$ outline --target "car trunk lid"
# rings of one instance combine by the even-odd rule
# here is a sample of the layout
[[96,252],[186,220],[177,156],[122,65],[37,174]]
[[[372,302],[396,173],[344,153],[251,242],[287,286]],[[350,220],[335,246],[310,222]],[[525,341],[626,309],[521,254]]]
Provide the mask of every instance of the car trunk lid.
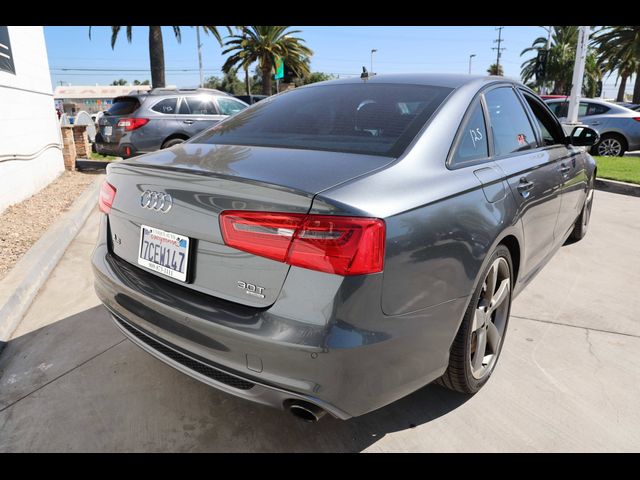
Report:
[[[253,307],[266,308],[275,302],[290,267],[286,264],[234,249],[224,244],[219,223],[219,214],[226,210],[252,210],[274,212],[307,213],[316,193],[381,167],[393,160],[388,157],[276,148],[186,143],[179,146],[110,165],[108,169],[108,180],[117,190],[109,217],[112,251],[119,257],[156,275],[200,292]],[[187,283],[167,277],[138,263],[142,225],[188,237],[190,252],[187,268]],[[141,207],[141,196],[146,191],[170,195],[172,207],[168,210]]]

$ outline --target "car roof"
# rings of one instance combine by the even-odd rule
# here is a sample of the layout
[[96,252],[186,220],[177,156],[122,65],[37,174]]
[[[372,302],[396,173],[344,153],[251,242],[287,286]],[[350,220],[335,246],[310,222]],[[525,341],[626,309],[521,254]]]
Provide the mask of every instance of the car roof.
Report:
[[486,84],[497,82],[502,82],[522,85],[519,81],[508,77],[480,75],[433,73],[408,73],[406,74],[379,74],[369,76],[365,79],[358,77],[351,77],[314,83],[301,88],[305,88],[329,84],[350,84],[366,82],[373,84],[405,84],[446,87],[455,89],[467,84],[476,84],[480,87]]
[[232,96],[229,93],[214,89],[199,88],[197,89],[156,89],[149,91],[133,91],[126,95],[121,95],[114,98],[114,101],[119,99],[128,98],[135,98],[141,103],[145,100],[151,98],[161,98],[165,97],[168,98],[189,95],[203,95],[224,96],[228,97]]
[[[579,101],[587,101],[591,103],[598,104],[610,107],[611,106],[620,106],[603,100],[583,97],[581,97]],[[546,99],[545,102],[550,103],[569,103],[569,97],[564,98],[558,98]]]

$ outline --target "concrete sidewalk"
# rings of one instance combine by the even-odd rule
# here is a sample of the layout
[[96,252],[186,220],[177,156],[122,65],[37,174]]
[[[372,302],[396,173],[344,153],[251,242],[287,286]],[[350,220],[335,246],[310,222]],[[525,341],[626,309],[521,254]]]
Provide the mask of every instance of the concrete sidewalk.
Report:
[[123,338],[94,295],[89,260],[97,232],[98,212],[93,214],[65,254],[0,357],[0,451],[482,451],[640,451],[640,297],[640,199],[596,191],[590,230],[583,242],[565,246],[515,302],[502,358],[490,382],[474,397],[465,397],[431,385],[376,412],[345,422],[326,417],[317,424],[305,424],[285,413],[220,393],[164,365]]

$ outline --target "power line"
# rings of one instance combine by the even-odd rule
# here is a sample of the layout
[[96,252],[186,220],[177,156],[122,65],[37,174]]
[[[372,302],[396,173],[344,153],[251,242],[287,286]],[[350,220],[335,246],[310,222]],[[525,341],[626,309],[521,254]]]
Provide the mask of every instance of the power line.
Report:
[[500,62],[501,52],[506,49],[503,46],[501,49],[501,44],[503,40],[502,41],[501,35],[502,29],[505,27],[501,26],[496,28],[497,31],[498,29],[498,39],[493,41],[499,45],[496,47],[492,47],[492,50],[497,50],[496,67],[496,73],[499,74],[500,66]]
[[[150,68],[144,69],[115,68],[80,68],[58,67],[51,67],[51,70],[72,71],[104,72],[149,72]],[[165,71],[187,72],[191,72],[193,71],[197,72],[200,70],[196,68],[185,68],[183,69],[165,69]]]

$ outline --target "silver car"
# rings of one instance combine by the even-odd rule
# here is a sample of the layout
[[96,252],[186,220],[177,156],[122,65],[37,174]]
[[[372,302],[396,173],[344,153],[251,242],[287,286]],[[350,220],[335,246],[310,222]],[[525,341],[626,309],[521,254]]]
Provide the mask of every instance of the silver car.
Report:
[[[580,121],[598,131],[600,138],[599,142],[592,147],[591,154],[605,156],[623,156],[626,151],[640,150],[640,113],[622,106],[595,99],[582,99],[579,105],[578,116]],[[550,99],[545,101],[560,120],[566,119],[568,108],[568,101],[564,99]]]
[[98,119],[98,130],[95,142],[97,152],[101,154],[119,156],[127,158],[169,147],[180,143],[236,113],[246,108],[247,104],[224,92],[211,89],[169,89],[165,88],[131,94],[115,98],[112,107]]
[[467,394],[478,392],[494,371],[505,339],[511,303],[569,237],[579,241],[588,230],[596,173],[595,161],[581,146],[592,146],[598,134],[590,128],[579,128],[566,138],[557,119],[530,89],[500,77],[432,75],[395,75],[336,80],[302,87],[264,100],[179,145],[108,166],[99,201],[102,216],[98,243],[93,255],[96,292],[123,333],[143,349],[182,372],[230,394],[287,410],[307,421],[315,421],[326,412],[343,420],[384,406],[436,380],[448,388]]

